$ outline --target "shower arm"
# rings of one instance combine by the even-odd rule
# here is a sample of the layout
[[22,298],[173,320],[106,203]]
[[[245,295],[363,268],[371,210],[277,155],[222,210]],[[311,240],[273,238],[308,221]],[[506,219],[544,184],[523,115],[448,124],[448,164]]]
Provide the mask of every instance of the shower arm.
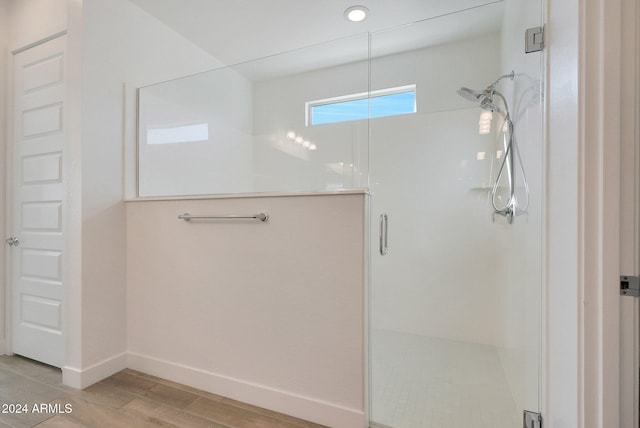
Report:
[[[514,80],[515,76],[515,72],[512,70],[510,73],[502,75],[491,84],[488,88],[492,89],[493,90],[500,81],[506,78],[509,78],[510,80]],[[504,101],[504,96],[503,99]],[[506,102],[505,105],[506,107]]]

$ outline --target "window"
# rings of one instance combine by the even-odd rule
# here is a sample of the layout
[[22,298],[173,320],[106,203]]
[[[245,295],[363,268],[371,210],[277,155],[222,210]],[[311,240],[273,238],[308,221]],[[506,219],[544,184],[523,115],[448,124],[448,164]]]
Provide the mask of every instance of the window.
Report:
[[416,112],[416,85],[398,87],[374,91],[370,93],[362,93],[308,102],[306,104],[307,126],[335,123],[356,120],[407,114]]

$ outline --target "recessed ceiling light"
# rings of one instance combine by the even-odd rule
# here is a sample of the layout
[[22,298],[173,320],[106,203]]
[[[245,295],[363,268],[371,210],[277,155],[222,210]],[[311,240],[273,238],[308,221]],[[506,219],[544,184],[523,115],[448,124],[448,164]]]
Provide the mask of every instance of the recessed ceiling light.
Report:
[[358,22],[362,21],[366,18],[369,11],[366,7],[357,5],[359,6],[352,6],[346,9],[344,13],[344,17],[349,21],[354,22]]

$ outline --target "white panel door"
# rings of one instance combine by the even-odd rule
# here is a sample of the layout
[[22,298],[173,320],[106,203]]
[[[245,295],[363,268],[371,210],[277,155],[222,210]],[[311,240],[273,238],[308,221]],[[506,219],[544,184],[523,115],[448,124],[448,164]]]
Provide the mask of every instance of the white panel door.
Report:
[[12,305],[11,309],[12,327],[12,352],[61,368],[65,361],[65,334],[64,330],[65,294],[64,269],[66,256],[64,247],[66,199],[65,178],[63,172],[65,131],[63,126],[65,111],[65,57],[66,37],[62,36],[15,55],[14,100],[13,164],[12,225],[13,236],[19,243],[10,244]]

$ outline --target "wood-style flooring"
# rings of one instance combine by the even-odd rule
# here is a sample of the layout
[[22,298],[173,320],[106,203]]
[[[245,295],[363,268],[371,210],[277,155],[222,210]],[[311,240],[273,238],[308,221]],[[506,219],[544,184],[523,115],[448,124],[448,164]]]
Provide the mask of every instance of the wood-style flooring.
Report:
[[92,427],[124,428],[167,427],[259,428],[320,428],[321,426],[285,415],[198,390],[129,369],[124,370],[84,390],[77,390],[61,384],[61,370],[17,356],[0,356],[0,428],[12,427],[67,428]]

